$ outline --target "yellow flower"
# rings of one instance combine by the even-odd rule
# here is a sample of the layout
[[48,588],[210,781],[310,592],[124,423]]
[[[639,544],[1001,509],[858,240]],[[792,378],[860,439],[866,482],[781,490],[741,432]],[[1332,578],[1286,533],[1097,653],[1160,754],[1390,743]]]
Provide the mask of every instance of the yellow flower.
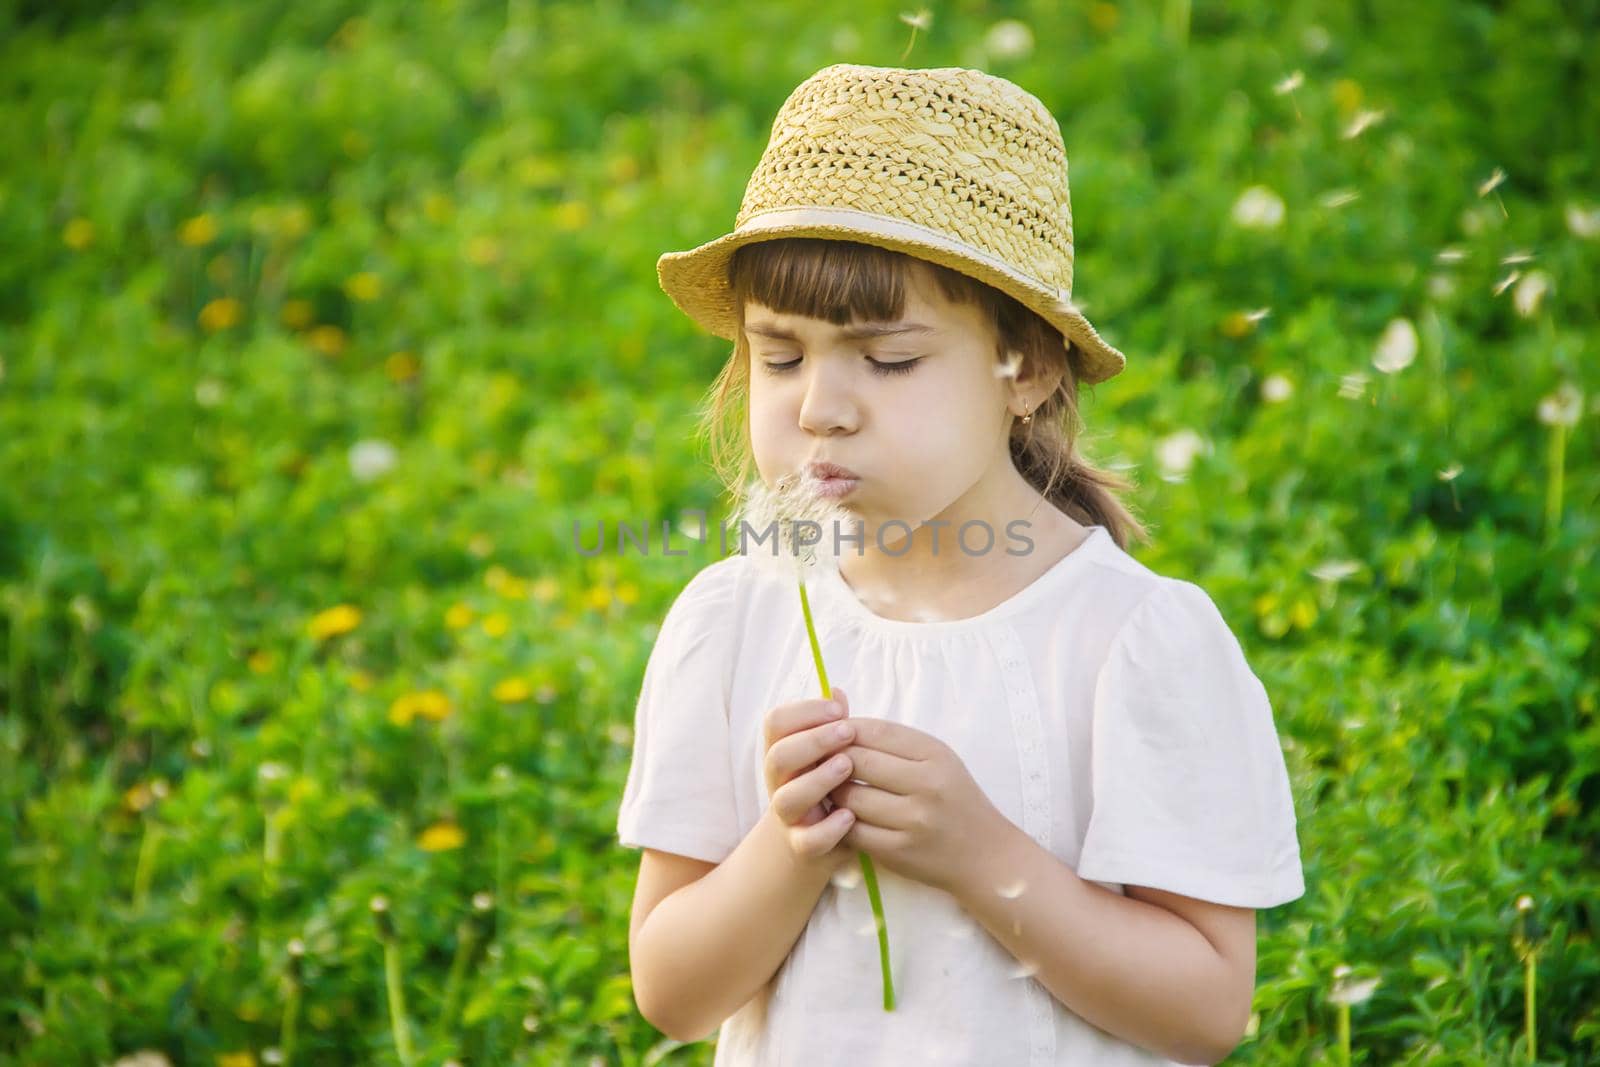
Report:
[[199,324],[208,332],[215,332],[236,326],[242,317],[242,306],[237,299],[230,297],[222,297],[211,301],[202,308],[198,317]]
[[346,292],[352,299],[360,301],[372,301],[378,299],[382,291],[382,285],[381,280],[377,274],[372,272],[360,272],[347,279],[344,286]]
[[362,615],[359,609],[349,604],[341,604],[321,612],[314,616],[309,625],[309,631],[312,636],[319,640],[349,632],[359,625]]
[[459,630],[469,625],[475,617],[475,611],[467,604],[458,602],[450,607],[445,614],[445,623],[449,628]]
[[482,627],[484,632],[492,637],[503,637],[510,629],[510,618],[502,612],[493,612],[483,620]]
[[553,577],[545,576],[538,579],[534,584],[532,590],[534,598],[544,604],[554,599],[559,592],[559,584]]
[[356,692],[368,692],[374,684],[371,676],[368,672],[358,669],[350,672],[347,679],[350,685]]
[[410,352],[402,350],[391,354],[386,360],[385,369],[390,379],[396,382],[410,381],[416,377],[420,369],[420,363],[416,356]]
[[452,706],[448,697],[438,690],[423,690],[402,695],[392,703],[389,713],[389,718],[392,723],[401,726],[407,725],[418,715],[436,722],[446,718],[452,713]]
[[1223,318],[1220,329],[1224,335],[1235,339],[1240,338],[1251,332],[1254,324],[1247,315],[1239,311],[1234,311]]
[[633,582],[623,582],[617,587],[616,597],[621,603],[631,605],[638,601],[639,590]]
[[425,197],[423,204],[424,215],[432,222],[441,223],[449,221],[453,213],[453,203],[449,197],[434,190]]
[[134,785],[124,792],[123,799],[124,804],[130,811],[140,812],[146,809],[154,799],[153,792],[147,784],[141,782]]
[[435,823],[424,830],[417,839],[418,847],[431,852],[451,850],[461,847],[465,841],[464,831],[454,822],[446,820]]
[[178,232],[179,239],[185,246],[198,247],[206,245],[215,240],[218,234],[218,227],[213,217],[209,214],[202,214],[191,218],[182,223]]
[[1302,596],[1296,599],[1289,613],[1290,621],[1297,627],[1301,629],[1309,629],[1316,619],[1318,614],[1315,604],[1307,597]]
[[75,250],[83,250],[93,243],[95,235],[95,227],[89,220],[79,217],[69,221],[63,229],[62,239],[67,246]]
[[307,326],[312,322],[314,315],[313,305],[309,301],[302,299],[292,299],[285,302],[280,313],[281,320],[284,324],[292,329],[301,329]]
[[588,590],[585,596],[585,602],[588,606],[597,610],[603,610],[611,604],[612,600],[611,590],[605,586],[595,586]]
[[505,703],[512,703],[528,699],[532,692],[530,685],[525,679],[518,677],[512,677],[502,681],[493,687],[492,694],[495,700]]
[[307,339],[313,349],[328,357],[338,357],[347,347],[347,337],[344,331],[336,325],[325,324],[312,328],[307,335]]
[[242,1051],[240,1052],[222,1053],[217,1055],[217,1067],[257,1067],[257,1061],[252,1051]]
[[257,674],[266,674],[272,669],[276,661],[275,655],[270,650],[258,650],[249,656],[247,663],[250,670]]
[[498,594],[507,599],[518,600],[527,598],[529,590],[529,584],[525,579],[511,575],[503,582],[497,590]]
[[1119,12],[1112,3],[1096,3],[1089,9],[1088,18],[1091,25],[1095,30],[1101,33],[1109,33],[1116,27],[1119,17]]

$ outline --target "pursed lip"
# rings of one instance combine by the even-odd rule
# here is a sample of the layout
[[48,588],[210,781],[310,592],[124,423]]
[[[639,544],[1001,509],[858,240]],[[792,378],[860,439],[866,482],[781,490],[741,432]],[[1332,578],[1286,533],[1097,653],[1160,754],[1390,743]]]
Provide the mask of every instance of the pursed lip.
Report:
[[807,465],[806,472],[809,476],[817,480],[838,479],[845,478],[859,480],[860,476],[854,472],[837,464],[813,462]]

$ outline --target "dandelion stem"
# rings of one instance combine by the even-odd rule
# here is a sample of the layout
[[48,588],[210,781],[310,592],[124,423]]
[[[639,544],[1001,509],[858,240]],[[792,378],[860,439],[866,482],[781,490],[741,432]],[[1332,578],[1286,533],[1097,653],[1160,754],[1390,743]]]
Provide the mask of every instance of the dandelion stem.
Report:
[[[857,852],[872,909],[878,939],[883,989],[883,1006],[886,1011],[894,1011],[894,995],[889,956],[887,928],[875,868],[869,855],[864,852]],[[830,699],[832,694],[814,625],[805,584],[802,577],[797,583],[811,649],[821,684],[823,699]]]
[[1546,544],[1554,541],[1561,518],[1563,498],[1565,437],[1566,426],[1558,422],[1551,426],[1550,451],[1549,463],[1550,471],[1547,484],[1546,519]]
[[1525,1024],[1529,1063],[1537,1063],[1536,1042],[1536,953],[1530,949],[1525,958]]
[[300,982],[292,977],[286,977],[284,981],[285,988],[283,1012],[281,1021],[279,1045],[283,1067],[290,1067],[293,1061],[301,996]]
[[400,949],[396,937],[384,937],[383,942],[386,990],[391,1020],[391,1025],[397,1054],[404,1067],[412,1067],[414,1057],[404,999],[401,971]]
[[457,1007],[467,966],[476,948],[476,925],[469,920],[462,920],[457,926],[457,948],[449,970],[443,996],[442,1023],[446,1030],[454,1026]]
[[1351,1010],[1348,1004],[1341,1003],[1338,1007],[1338,1038],[1341,1055],[1341,1063],[1347,1067],[1351,1062],[1351,1035],[1350,1018]]

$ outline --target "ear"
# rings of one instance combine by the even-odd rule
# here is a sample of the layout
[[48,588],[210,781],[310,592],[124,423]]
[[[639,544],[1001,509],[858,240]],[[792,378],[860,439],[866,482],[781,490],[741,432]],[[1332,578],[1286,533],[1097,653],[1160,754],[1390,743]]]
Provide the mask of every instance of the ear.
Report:
[[1013,398],[1022,401],[1028,411],[1036,410],[1059,386],[1065,374],[1065,368],[1060,366],[1041,366],[1036,358],[1025,357],[1019,350],[1011,350],[1001,354],[1001,368],[1015,366],[1014,372],[1007,372],[1004,376],[1011,378],[1011,393]]

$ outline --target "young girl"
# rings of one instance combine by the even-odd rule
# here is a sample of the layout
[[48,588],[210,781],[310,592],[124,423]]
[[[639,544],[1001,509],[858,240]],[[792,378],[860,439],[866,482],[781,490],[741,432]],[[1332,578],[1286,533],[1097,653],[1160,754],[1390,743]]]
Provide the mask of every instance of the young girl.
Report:
[[[737,498],[753,465],[766,485],[798,472],[860,525],[835,532],[838,560],[805,580],[835,700],[823,701],[796,588],[742,552],[703,567],[670,607],[648,662],[636,712],[635,748],[617,823],[620,843],[643,850],[629,933],[635,1001],[655,1027],[688,1042],[719,1028],[716,1065],[1115,1065],[1216,1062],[1245,1035],[1255,980],[1255,912],[1304,894],[1292,794],[1267,695],[1218,609],[1201,586],[1145,568],[1124,550],[1143,530],[1114,493],[1126,486],[1077,455],[1077,388],[1118,374],[1125,362],[1071,303],[1073,249],[1066,161],[1057,122],[1033,95],[981,71],[834,65],[804,81],[781,108],[730,235],[659,261],[662,287],[696,321],[735,344],[707,409],[717,467]],[[858,854],[876,864],[895,1003],[886,1011],[877,932]]]

